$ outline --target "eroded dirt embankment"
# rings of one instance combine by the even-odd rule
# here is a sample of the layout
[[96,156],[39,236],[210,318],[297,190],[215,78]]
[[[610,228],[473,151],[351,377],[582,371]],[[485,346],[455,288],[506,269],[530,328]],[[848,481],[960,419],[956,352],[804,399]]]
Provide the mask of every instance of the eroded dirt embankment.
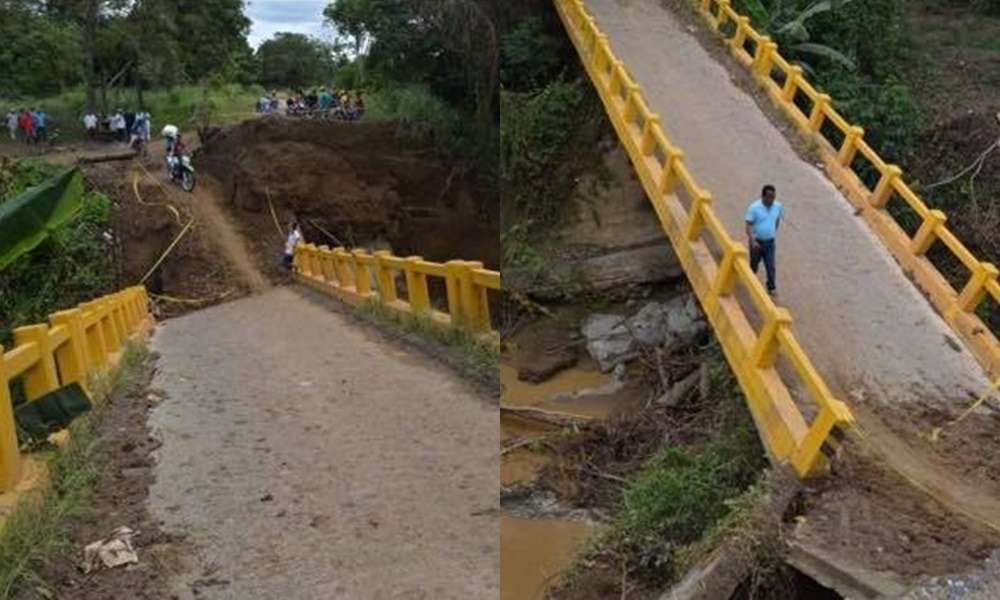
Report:
[[243,230],[267,273],[274,273],[278,239],[268,197],[282,225],[294,215],[302,224],[307,241],[337,246],[337,240],[348,246],[388,245],[398,255],[420,255],[437,262],[456,258],[482,261],[492,268],[499,268],[499,204],[496,186],[484,180],[467,165],[445,160],[426,143],[411,138],[391,124],[300,121],[274,117],[253,120],[211,132],[194,159],[200,170],[219,181],[222,204]]
[[278,231],[294,216],[302,223],[307,242],[393,250],[398,256],[421,255],[430,260],[442,261],[458,258],[482,261],[491,268],[499,268],[499,192],[469,165],[444,159],[428,144],[402,134],[391,124],[308,122],[273,117],[212,130],[202,145],[190,138],[200,179],[193,195],[168,182],[163,169],[163,142],[152,143],[149,158],[143,161],[114,161],[86,166],[88,185],[107,194],[113,201],[111,228],[118,254],[120,287],[142,281],[161,298],[162,316],[170,316],[260,290],[287,277],[278,267],[285,236]]

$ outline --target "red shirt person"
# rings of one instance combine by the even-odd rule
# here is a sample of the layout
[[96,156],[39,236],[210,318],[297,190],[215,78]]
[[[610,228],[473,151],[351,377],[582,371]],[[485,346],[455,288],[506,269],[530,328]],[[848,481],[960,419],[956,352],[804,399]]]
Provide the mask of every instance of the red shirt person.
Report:
[[30,112],[26,110],[21,112],[18,121],[21,128],[25,135],[25,140],[29,142],[34,139],[34,124]]

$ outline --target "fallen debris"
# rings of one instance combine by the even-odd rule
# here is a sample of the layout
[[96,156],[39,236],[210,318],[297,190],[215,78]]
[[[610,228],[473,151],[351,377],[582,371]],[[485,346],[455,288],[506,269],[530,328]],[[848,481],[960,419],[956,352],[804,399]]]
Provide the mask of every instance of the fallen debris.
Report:
[[103,567],[108,569],[130,564],[138,564],[138,558],[130,540],[137,534],[131,528],[123,526],[116,529],[108,538],[94,542],[86,546],[84,550],[84,559],[81,567],[84,573],[88,574]]

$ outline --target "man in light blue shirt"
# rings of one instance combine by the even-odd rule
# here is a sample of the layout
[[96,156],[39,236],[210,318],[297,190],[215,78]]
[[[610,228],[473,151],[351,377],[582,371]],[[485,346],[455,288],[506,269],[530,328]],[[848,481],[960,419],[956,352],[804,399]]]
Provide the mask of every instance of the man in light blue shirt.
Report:
[[752,270],[756,273],[762,259],[765,265],[767,289],[772,296],[776,295],[775,252],[775,240],[783,213],[783,205],[776,201],[776,191],[774,185],[765,185],[762,190],[761,198],[751,203],[745,217],[747,234],[750,246],[750,263]]

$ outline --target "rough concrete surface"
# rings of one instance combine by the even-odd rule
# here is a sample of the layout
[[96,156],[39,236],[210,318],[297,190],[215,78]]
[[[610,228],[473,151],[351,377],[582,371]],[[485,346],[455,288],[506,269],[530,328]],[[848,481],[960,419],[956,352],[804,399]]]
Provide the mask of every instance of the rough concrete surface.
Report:
[[586,0],[586,5],[610,39],[612,48],[643,89],[650,108],[661,115],[666,134],[685,151],[687,165],[699,183],[713,193],[718,214],[733,236],[744,240],[744,210],[767,182],[775,185],[788,213],[777,243],[779,304],[791,309],[798,338],[835,394],[852,406],[865,437],[852,447],[850,464],[861,460],[865,467],[839,465],[835,478],[809,489],[812,503],[794,538],[825,549],[845,568],[866,568],[907,585],[920,576],[960,572],[975,567],[996,544],[995,534],[1000,530],[1000,463],[996,449],[997,414],[985,406],[932,443],[927,433],[960,414],[989,384],[981,368],[911,282],[846,200],[820,169],[801,158],[789,141],[710,50],[716,39],[703,45],[697,36],[702,24],[687,24],[686,6],[674,12],[657,0]]
[[818,168],[802,160],[783,135],[757,107],[752,97],[738,87],[727,72],[658,0],[588,0],[586,6],[593,12],[601,29],[609,35],[613,49],[642,87],[652,109],[662,115],[665,132],[686,152],[688,166],[699,183],[714,194],[716,209],[731,233],[742,240],[745,209],[767,182],[775,185],[788,215],[777,242],[779,304],[790,308],[800,340],[827,380],[842,395],[860,385],[889,403],[932,397],[967,404],[966,390],[984,391],[988,383],[978,364],[967,351],[956,352],[944,339],[954,335],[909,280],[843,196]]
[[152,344],[162,357],[153,385],[168,396],[150,418],[154,431],[161,438],[149,508],[168,533],[185,535],[195,551],[186,574],[173,578],[170,585],[179,598],[353,598],[495,598],[499,596],[498,444],[497,408],[428,360],[402,350],[284,287],[168,321],[157,333]]

